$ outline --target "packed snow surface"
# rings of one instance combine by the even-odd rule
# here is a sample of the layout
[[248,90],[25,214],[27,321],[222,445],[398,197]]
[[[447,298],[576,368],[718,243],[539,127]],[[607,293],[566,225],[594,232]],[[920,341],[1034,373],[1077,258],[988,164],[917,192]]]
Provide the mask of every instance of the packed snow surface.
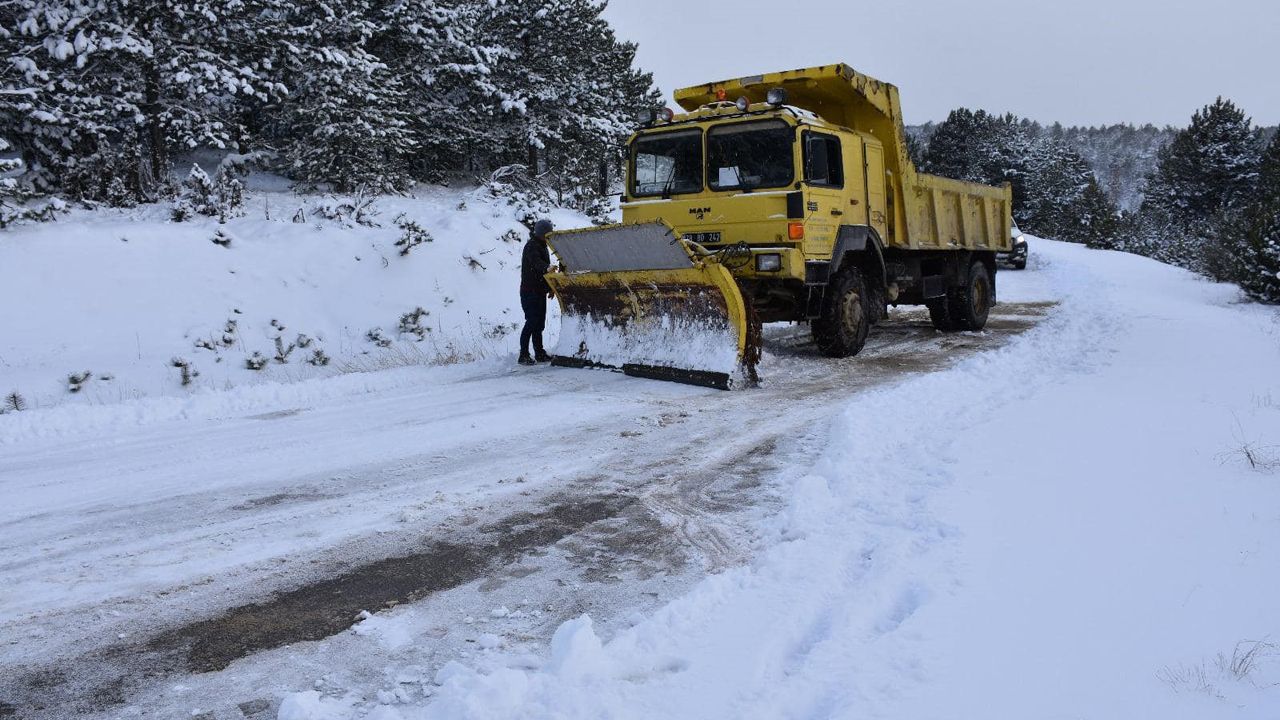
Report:
[[[1007,346],[931,374],[855,396],[839,410],[823,456],[789,486],[787,509],[770,520],[755,560],[709,578],[614,638],[600,638],[587,615],[562,624],[535,666],[498,648],[445,668],[428,701],[377,709],[386,718],[612,718],[1049,717],[1274,718],[1280,703],[1280,657],[1266,639],[1280,637],[1280,477],[1250,466],[1245,450],[1276,463],[1280,433],[1280,330],[1273,310],[1239,302],[1238,291],[1141,258],[1036,240],[1034,270],[1026,276],[1005,275],[1005,302],[1028,293],[1061,301],[1050,320]],[[343,710],[350,696],[320,698],[312,717],[363,717],[372,705]],[[1231,662],[1257,647],[1251,667]]]
[[[274,289],[291,264],[321,263],[263,227],[239,235],[247,254],[279,244],[280,260],[230,268],[214,244],[173,262],[191,281],[160,280],[178,299],[141,294],[157,273],[126,278],[110,251],[93,262],[68,259],[78,281],[96,289],[105,315],[155,333],[140,363],[76,292],[26,280],[3,299],[29,309],[6,325],[4,379],[19,378],[41,407],[0,417],[0,490],[6,495],[2,643],[8,675],[89,642],[97,646],[193,612],[263,599],[242,586],[333,563],[319,549],[356,547],[454,515],[472,523],[566,477],[591,476],[607,487],[616,468],[664,477],[690,467],[713,477],[776,455],[784,465],[731,496],[750,511],[723,525],[641,484],[646,502],[673,510],[650,544],[674,534],[706,550],[706,571],[679,585],[621,573],[572,597],[601,599],[599,606],[506,595],[511,576],[482,578],[465,587],[469,604],[435,598],[359,613],[348,632],[243,658],[225,670],[170,681],[102,717],[201,715],[194,690],[219,683],[271,696],[244,716],[305,720],[413,720],[421,718],[1013,718],[1275,718],[1280,692],[1280,339],[1276,310],[1242,302],[1239,291],[1142,258],[1033,239],[1030,270],[999,273],[1001,301],[1011,307],[1044,307],[1048,316],[1004,345],[981,350],[985,334],[945,335],[927,356],[890,359],[922,369],[860,387],[838,372],[880,373],[874,353],[842,363],[774,350],[762,362],[763,388],[730,394],[585,371],[516,368],[509,336],[480,363],[262,378],[238,370],[195,392],[175,388],[166,355],[219,327],[225,308],[256,298],[250,341],[197,358],[237,357],[271,341],[270,318],[309,333],[353,359],[364,354],[359,338],[376,316],[386,326],[415,298],[412,278],[391,282],[402,258],[303,275],[327,290],[290,301]],[[48,271],[42,249],[122,242],[109,230],[94,240],[85,221],[77,243],[42,228],[6,237],[0,253],[29,263],[19,276]],[[138,396],[60,399],[58,372],[89,363],[131,379]],[[511,268],[489,290],[456,297],[495,319],[515,305]],[[312,307],[349,276],[347,297],[365,310]],[[395,231],[342,230],[369,247],[387,250]],[[153,257],[168,252],[153,224],[133,233]],[[754,444],[770,422],[787,432],[777,447]],[[217,280],[232,270],[265,274],[250,286]],[[426,273],[462,256],[463,241],[420,271]],[[459,644],[416,654],[435,638],[459,636]],[[544,635],[527,631],[542,614],[558,618]],[[110,295],[98,276],[116,277],[122,300]],[[810,394],[795,392],[796,377],[821,387]],[[546,552],[535,561],[551,574],[558,562]],[[207,305],[226,286],[241,294]],[[463,284],[470,264],[449,276]]]

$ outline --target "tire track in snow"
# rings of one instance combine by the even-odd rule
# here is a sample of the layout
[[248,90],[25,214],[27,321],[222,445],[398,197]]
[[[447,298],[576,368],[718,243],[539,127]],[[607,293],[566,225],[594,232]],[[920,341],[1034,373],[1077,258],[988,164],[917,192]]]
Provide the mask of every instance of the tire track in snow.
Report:
[[[987,334],[939,335],[918,314],[880,326],[864,354],[847,362],[813,358],[792,333],[772,343],[777,362],[794,363],[792,372],[767,381],[761,390],[646,401],[659,416],[654,428],[615,441],[594,471],[607,479],[595,482],[580,477],[580,486],[598,486],[584,503],[608,493],[634,501],[561,534],[532,534],[504,554],[501,539],[489,557],[469,562],[482,573],[517,562],[533,549],[556,545],[581,552],[579,568],[601,582],[637,566],[670,564],[670,557],[681,555],[699,560],[700,573],[735,566],[747,557],[754,539],[740,518],[758,504],[777,506],[763,485],[788,462],[798,426],[808,433],[850,395],[934,369],[942,357],[948,362],[1001,345],[1009,337],[1031,327],[1046,308],[1001,306]],[[326,622],[265,628],[272,641],[266,644],[220,634],[224,628],[252,627],[263,618],[248,605],[166,631],[144,642],[114,645],[75,660],[66,659],[20,673],[4,689],[26,711],[34,711],[46,697],[81,698],[81,712],[104,711],[146,690],[154,677],[177,677],[188,671],[215,669],[254,650],[325,636],[350,624],[352,604],[322,603],[314,609]],[[283,591],[278,609],[290,607],[282,598],[319,601],[326,593],[400,558],[374,559],[341,575]],[[623,514],[637,527],[653,526],[647,533],[606,531],[611,519]],[[530,511],[520,511],[484,526],[491,529],[506,523],[513,533]],[[390,592],[381,604],[376,597],[360,598],[373,609],[398,598],[413,599],[413,593]],[[636,454],[630,447],[639,442],[664,448],[659,458]],[[547,493],[523,501],[529,508],[548,501]],[[411,481],[421,469],[411,465],[399,473]],[[248,502],[240,505],[273,509],[283,503]],[[645,538],[663,538],[656,548],[645,545]],[[478,573],[462,573],[455,586]],[[553,390],[537,388],[535,395],[553,395]],[[434,530],[437,538],[458,530]],[[726,420],[740,423],[726,433]],[[508,579],[514,587],[530,579]],[[770,409],[752,414],[750,407]],[[215,651],[193,651],[198,645]],[[396,492],[394,483],[383,494]]]

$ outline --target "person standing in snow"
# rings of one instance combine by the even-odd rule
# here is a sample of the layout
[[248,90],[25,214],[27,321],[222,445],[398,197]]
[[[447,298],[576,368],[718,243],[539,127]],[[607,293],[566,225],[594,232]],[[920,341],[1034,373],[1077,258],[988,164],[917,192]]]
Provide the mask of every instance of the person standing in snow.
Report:
[[[520,298],[525,318],[525,322],[520,339],[519,365],[528,365],[549,361],[551,357],[544,351],[542,335],[545,326],[547,298],[554,296],[544,276],[551,269],[550,255],[545,236],[554,229],[552,222],[546,218],[537,220],[530,239],[526,244],[522,254]],[[530,339],[535,353],[530,357],[529,349]]]

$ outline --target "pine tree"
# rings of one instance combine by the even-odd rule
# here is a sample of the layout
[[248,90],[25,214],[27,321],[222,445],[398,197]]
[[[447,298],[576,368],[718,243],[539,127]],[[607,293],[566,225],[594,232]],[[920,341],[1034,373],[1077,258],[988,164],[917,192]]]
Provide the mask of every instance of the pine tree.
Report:
[[311,188],[325,183],[338,192],[399,192],[409,186],[408,159],[416,145],[409,131],[403,86],[387,65],[369,52],[368,43],[378,29],[373,22],[373,0],[338,0],[329,3],[289,6],[282,31],[286,37],[281,73],[292,96],[281,106],[287,129],[285,152],[289,174]]
[[1194,113],[1189,127],[1179,132],[1171,143],[1160,151],[1156,170],[1149,183],[1144,204],[1162,207],[1179,221],[1191,226],[1202,224],[1221,210],[1228,210],[1247,201],[1257,176],[1259,154],[1258,137],[1252,128],[1250,119],[1230,101],[1219,97],[1216,102]]
[[1020,221],[1024,227],[1046,236],[1069,241],[1107,244],[1109,236],[1115,232],[1116,213],[1114,207],[1102,191],[1089,164],[1066,141],[1045,139],[1036,144],[1029,165],[1029,177],[1027,181],[1027,198]]
[[621,147],[637,107],[658,103],[650,76],[634,68],[635,46],[619,41],[602,17],[602,0],[333,0],[323,3],[288,0],[8,0],[0,3],[0,126],[22,160],[21,189],[44,194],[58,192],[87,201],[126,205],[158,199],[175,190],[174,159],[201,148],[265,157],[263,150],[277,151],[285,171],[305,186],[326,186],[339,191],[398,191],[412,180],[439,180],[453,172],[483,172],[518,163],[529,168],[523,175],[549,183],[562,202],[584,203],[617,179]]
[[1092,247],[1110,247],[1114,245],[1120,225],[1119,214],[1117,208],[1091,171],[1088,175],[1083,193],[1077,204],[1078,219],[1081,232],[1077,237]]
[[408,158],[410,173],[418,180],[439,181],[450,171],[466,169],[473,149],[483,145],[486,125],[472,104],[487,82],[488,68],[484,61],[483,39],[476,34],[476,2],[443,2],[439,0],[398,0],[376,5],[374,23],[376,30],[367,45],[369,52],[380,60],[401,83],[404,103],[412,110],[407,117],[409,134],[417,141]]
[[[1243,239],[1240,230],[1243,207],[1250,202],[1258,176],[1259,136],[1242,110],[1220,96],[1216,102],[1194,113],[1190,125],[1175,134],[1172,141],[1157,152],[1157,165],[1147,181],[1138,220],[1124,223],[1122,245],[1166,263],[1175,264],[1223,281],[1241,281]],[[1157,227],[1160,237],[1153,237],[1151,229]]]
[[0,135],[0,229],[28,215],[20,203],[26,199],[26,195],[23,191],[16,176],[23,170],[23,164],[20,158],[11,158],[6,156],[12,147],[4,137]]
[[1280,134],[1271,140],[1261,158],[1257,185],[1251,202],[1241,215],[1239,222],[1232,224],[1231,231],[1239,235],[1238,275],[1235,279],[1250,296],[1265,302],[1280,303]]
[[0,79],[0,120],[17,129],[18,143],[30,167],[27,183],[43,190],[60,189],[75,197],[118,204],[153,199],[169,191],[172,153],[201,147],[228,148],[244,135],[238,116],[250,102],[278,95],[284,88],[267,81],[271,41],[263,9],[246,0],[215,2],[205,0],[11,0],[0,17],[8,34],[3,46],[8,68]]
[[496,146],[509,149],[492,158],[499,164],[522,164],[530,177],[550,173],[549,179],[561,202],[581,190],[588,191],[599,184],[601,164],[617,163],[616,151],[632,130],[635,109],[656,104],[659,96],[652,90],[652,77],[633,68],[635,45],[619,42],[601,14],[605,5],[597,0],[499,0],[486,12],[483,4],[475,26],[488,41],[490,81],[480,102],[490,118]]
[[1026,221],[1033,150],[1033,143],[1028,129],[1013,115],[996,116],[981,110],[975,112],[962,108],[951,112],[947,120],[937,125],[924,154],[923,171],[951,178],[992,185],[1009,182],[1013,185],[1014,200],[1013,215],[1020,223]]

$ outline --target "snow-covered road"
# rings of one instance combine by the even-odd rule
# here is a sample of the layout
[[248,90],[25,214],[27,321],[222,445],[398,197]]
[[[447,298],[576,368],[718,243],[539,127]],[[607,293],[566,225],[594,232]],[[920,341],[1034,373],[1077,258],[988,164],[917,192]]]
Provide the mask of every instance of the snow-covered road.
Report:
[[918,312],[895,315],[855,360],[821,360],[788,328],[773,329],[762,389],[724,393],[586,371],[514,368],[498,362],[333,378],[328,390],[247,416],[167,421],[0,446],[0,491],[4,491],[0,714],[234,718],[783,717],[1275,717],[1277,672],[1267,655],[1244,678],[1220,674],[1213,659],[1243,640],[1280,636],[1280,483],[1233,454],[1247,443],[1265,459],[1280,439],[1280,334],[1273,311],[1235,303],[1236,292],[1140,258],[1036,241],[1032,271],[1000,274],[1001,314],[984,334],[937,335]]
[[[769,490],[780,477],[808,464],[825,423],[850,395],[995,346],[1032,325],[1047,305],[1010,306],[985,335],[941,336],[915,311],[886,325],[856,362],[818,359],[802,329],[773,328],[764,388],[733,394],[641,380],[604,372],[518,368],[497,362],[458,367],[392,371],[391,388],[236,418],[155,423],[105,434],[31,441],[8,446],[0,464],[6,494],[2,634],[10,693],[27,711],[35,705],[112,712],[134,693],[156,694],[138,675],[218,669],[253,651],[330,635],[348,626],[357,612],[479,580],[490,581],[535,551],[592,527],[591,554],[541,572],[514,570],[523,594],[537,583],[593,582],[588,601],[612,615],[667,598],[705,573],[745,562],[755,539],[754,522],[779,506]],[[415,557],[422,582],[391,587],[361,572],[381,559]],[[270,602],[279,590],[295,590],[293,605],[279,603],[248,632],[243,611],[212,627],[206,622],[236,607]],[[465,614],[484,615],[515,588],[496,594],[488,588]],[[234,683],[237,702],[257,699],[252,683]],[[532,630],[548,637],[560,618],[554,613]],[[316,585],[342,601],[315,606]],[[226,683],[213,681],[203,697],[225,695]],[[270,663],[258,663],[274,679],[290,676]],[[298,604],[311,604],[310,622],[280,619],[305,615]],[[498,527],[536,528],[531,539]],[[441,587],[431,584],[443,573],[455,579]],[[458,556],[460,542],[480,550]],[[446,633],[444,648],[464,641]],[[496,554],[483,548],[515,544]]]

